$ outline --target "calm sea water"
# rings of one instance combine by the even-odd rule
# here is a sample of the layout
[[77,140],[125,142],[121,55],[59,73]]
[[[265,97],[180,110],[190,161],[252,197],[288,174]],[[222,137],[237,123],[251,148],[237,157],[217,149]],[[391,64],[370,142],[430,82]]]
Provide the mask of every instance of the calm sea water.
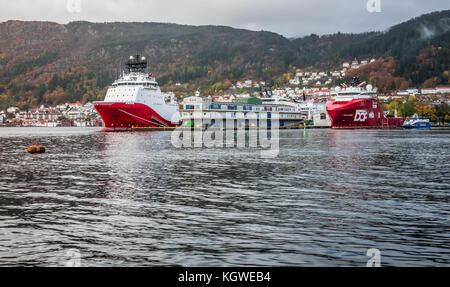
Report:
[[[230,148],[226,149],[176,149],[170,142],[171,132],[104,133],[96,129],[71,128],[0,128],[0,266],[62,266],[75,257],[84,266],[144,266],[167,265],[202,266],[365,266],[368,259],[365,252],[372,247],[380,250],[382,266],[450,266],[450,130],[415,131],[384,131],[308,130],[306,139],[301,131],[280,131],[280,152],[277,158],[262,159],[259,150]],[[26,154],[26,147],[36,141],[46,146],[47,153],[39,155]]]

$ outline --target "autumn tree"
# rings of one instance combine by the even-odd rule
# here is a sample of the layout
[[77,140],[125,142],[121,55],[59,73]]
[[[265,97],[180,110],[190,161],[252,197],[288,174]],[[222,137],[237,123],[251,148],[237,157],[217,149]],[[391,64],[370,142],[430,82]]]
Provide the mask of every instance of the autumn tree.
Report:
[[430,118],[430,120],[433,116],[433,109],[431,106],[431,105],[423,103],[424,102],[419,102],[415,103],[415,110],[417,114],[421,117],[426,118]]
[[446,117],[447,116],[448,116],[450,112],[450,108],[448,104],[446,103],[440,103],[442,104],[436,105],[434,106],[434,110],[439,124],[443,123]]
[[401,116],[404,117],[409,117],[415,114],[415,107],[413,103],[411,102],[406,102],[401,105],[399,111]]

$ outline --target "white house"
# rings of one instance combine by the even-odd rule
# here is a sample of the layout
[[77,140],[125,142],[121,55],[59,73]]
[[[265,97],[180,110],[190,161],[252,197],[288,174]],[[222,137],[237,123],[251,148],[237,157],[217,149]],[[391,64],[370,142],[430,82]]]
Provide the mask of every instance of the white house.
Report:
[[406,90],[409,94],[414,95],[419,93],[419,90],[416,88],[409,88]]
[[338,77],[342,74],[341,73],[337,71],[333,71],[335,72],[332,72],[332,77]]
[[296,76],[296,78],[289,80],[289,84],[294,85],[299,85],[300,83],[298,78]]
[[19,108],[15,107],[10,107],[6,109],[7,113],[14,114],[19,111]]

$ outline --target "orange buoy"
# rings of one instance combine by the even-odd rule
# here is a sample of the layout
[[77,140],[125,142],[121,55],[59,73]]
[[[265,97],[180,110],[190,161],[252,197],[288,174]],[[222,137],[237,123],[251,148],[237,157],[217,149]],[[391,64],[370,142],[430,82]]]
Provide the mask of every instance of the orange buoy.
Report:
[[45,153],[45,147],[42,146],[37,144],[33,144],[35,145],[32,145],[27,148],[27,152],[32,154],[37,153]]

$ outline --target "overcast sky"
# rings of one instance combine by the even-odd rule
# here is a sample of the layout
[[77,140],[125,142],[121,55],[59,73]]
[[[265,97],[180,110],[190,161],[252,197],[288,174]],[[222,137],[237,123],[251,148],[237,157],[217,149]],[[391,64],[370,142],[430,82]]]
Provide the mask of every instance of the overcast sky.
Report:
[[[78,20],[85,20],[95,22],[131,21],[146,22],[165,22],[195,25],[223,25],[254,30],[263,30],[276,32],[288,37],[301,36],[313,33],[320,34],[326,34],[340,32],[354,32],[379,31],[419,15],[433,11],[450,9],[450,1],[446,0],[0,0],[0,21],[15,20],[41,20],[63,23]],[[381,12],[368,13],[367,4],[369,2],[380,1]],[[81,3],[79,13],[77,3]],[[372,4],[372,10],[376,10],[376,6]]]

